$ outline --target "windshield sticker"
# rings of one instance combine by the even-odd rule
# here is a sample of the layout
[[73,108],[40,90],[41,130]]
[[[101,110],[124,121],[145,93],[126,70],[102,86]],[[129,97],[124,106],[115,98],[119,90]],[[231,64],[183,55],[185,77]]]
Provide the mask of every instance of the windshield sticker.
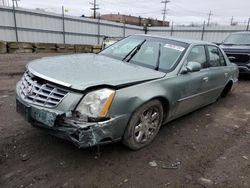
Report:
[[165,46],[164,47],[177,50],[182,52],[185,48],[183,47],[170,44],[165,44]]

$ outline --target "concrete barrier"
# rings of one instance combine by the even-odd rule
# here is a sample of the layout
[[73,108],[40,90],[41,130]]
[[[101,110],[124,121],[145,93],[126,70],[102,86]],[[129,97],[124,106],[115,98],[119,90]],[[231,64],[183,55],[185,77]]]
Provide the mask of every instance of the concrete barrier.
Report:
[[77,45],[79,44],[73,46],[75,46],[75,52],[78,53],[92,53],[93,49],[93,45]]
[[6,42],[2,41],[0,41],[0,54],[8,53],[7,52],[7,46]]
[[99,53],[101,51],[102,47],[101,45],[93,45],[93,47],[92,52],[95,53]]
[[75,48],[74,45],[70,44],[56,44],[57,52],[62,53],[74,53],[75,52]]
[[33,53],[31,52],[40,53],[57,53],[55,52],[62,53],[97,53],[101,51],[101,45],[95,45],[75,44],[77,45],[71,44],[65,44],[45,43],[38,43],[18,42],[8,42],[0,41],[0,53]]
[[55,43],[35,43],[34,46],[34,52],[39,53],[53,53],[57,52],[57,48]]
[[8,53],[32,53],[33,51],[33,45],[32,43],[16,42],[9,42],[7,43]]

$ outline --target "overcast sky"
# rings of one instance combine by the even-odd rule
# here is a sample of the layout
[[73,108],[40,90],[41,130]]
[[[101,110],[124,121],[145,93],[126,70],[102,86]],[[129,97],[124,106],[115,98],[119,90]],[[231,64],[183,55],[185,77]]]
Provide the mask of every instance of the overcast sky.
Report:
[[[193,22],[202,23],[203,21],[208,19],[208,14],[210,10],[212,11],[211,22],[217,22],[221,24],[229,24],[233,15],[234,20],[242,24],[246,23],[250,15],[250,0],[181,0],[172,0],[167,6],[168,12],[166,19],[177,24],[185,24]],[[160,4],[161,0],[96,0],[99,5],[100,9],[99,11],[101,14],[112,13],[128,14],[138,16],[155,18],[162,19],[161,11],[163,8],[163,4]],[[62,5],[69,10],[66,14],[72,15],[79,16],[83,14],[86,16],[90,16],[92,13],[90,9],[91,5],[88,3],[94,0],[43,0],[39,1],[31,0],[19,0],[19,6],[25,8],[42,8],[47,11],[56,12],[60,13]]]

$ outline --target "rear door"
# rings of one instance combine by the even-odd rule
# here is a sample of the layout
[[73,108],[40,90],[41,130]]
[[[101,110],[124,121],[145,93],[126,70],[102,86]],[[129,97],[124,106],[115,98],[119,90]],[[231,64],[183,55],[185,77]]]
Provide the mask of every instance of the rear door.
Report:
[[208,84],[209,90],[209,92],[207,96],[211,100],[216,100],[219,96],[227,83],[229,75],[230,68],[227,65],[224,57],[221,51],[218,47],[210,45],[208,45],[206,49],[207,49],[208,58],[209,74],[208,78],[209,80]]

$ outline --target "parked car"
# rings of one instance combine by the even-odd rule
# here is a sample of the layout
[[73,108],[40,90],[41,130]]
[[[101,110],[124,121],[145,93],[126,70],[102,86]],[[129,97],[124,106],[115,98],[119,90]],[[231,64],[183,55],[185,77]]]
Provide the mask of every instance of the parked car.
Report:
[[109,37],[105,36],[103,39],[102,45],[102,49],[104,49],[118,41],[122,39],[121,37]]
[[238,67],[229,61],[223,51],[217,46],[211,43],[199,41],[185,40],[154,36],[142,35],[135,35],[126,38],[112,45],[98,54],[79,54],[37,59],[27,65],[27,69],[22,78],[17,84],[16,88],[17,96],[17,111],[22,114],[32,125],[42,128],[52,134],[71,141],[79,147],[86,147],[120,141],[133,150],[139,149],[149,144],[154,139],[162,125],[170,121],[216,101],[220,96],[225,97],[237,81],[238,73]]
[[230,34],[223,42],[220,47],[224,50],[231,62],[236,63],[239,67],[239,72],[241,75],[246,74],[250,75],[250,32],[248,31],[244,32],[239,32]]

